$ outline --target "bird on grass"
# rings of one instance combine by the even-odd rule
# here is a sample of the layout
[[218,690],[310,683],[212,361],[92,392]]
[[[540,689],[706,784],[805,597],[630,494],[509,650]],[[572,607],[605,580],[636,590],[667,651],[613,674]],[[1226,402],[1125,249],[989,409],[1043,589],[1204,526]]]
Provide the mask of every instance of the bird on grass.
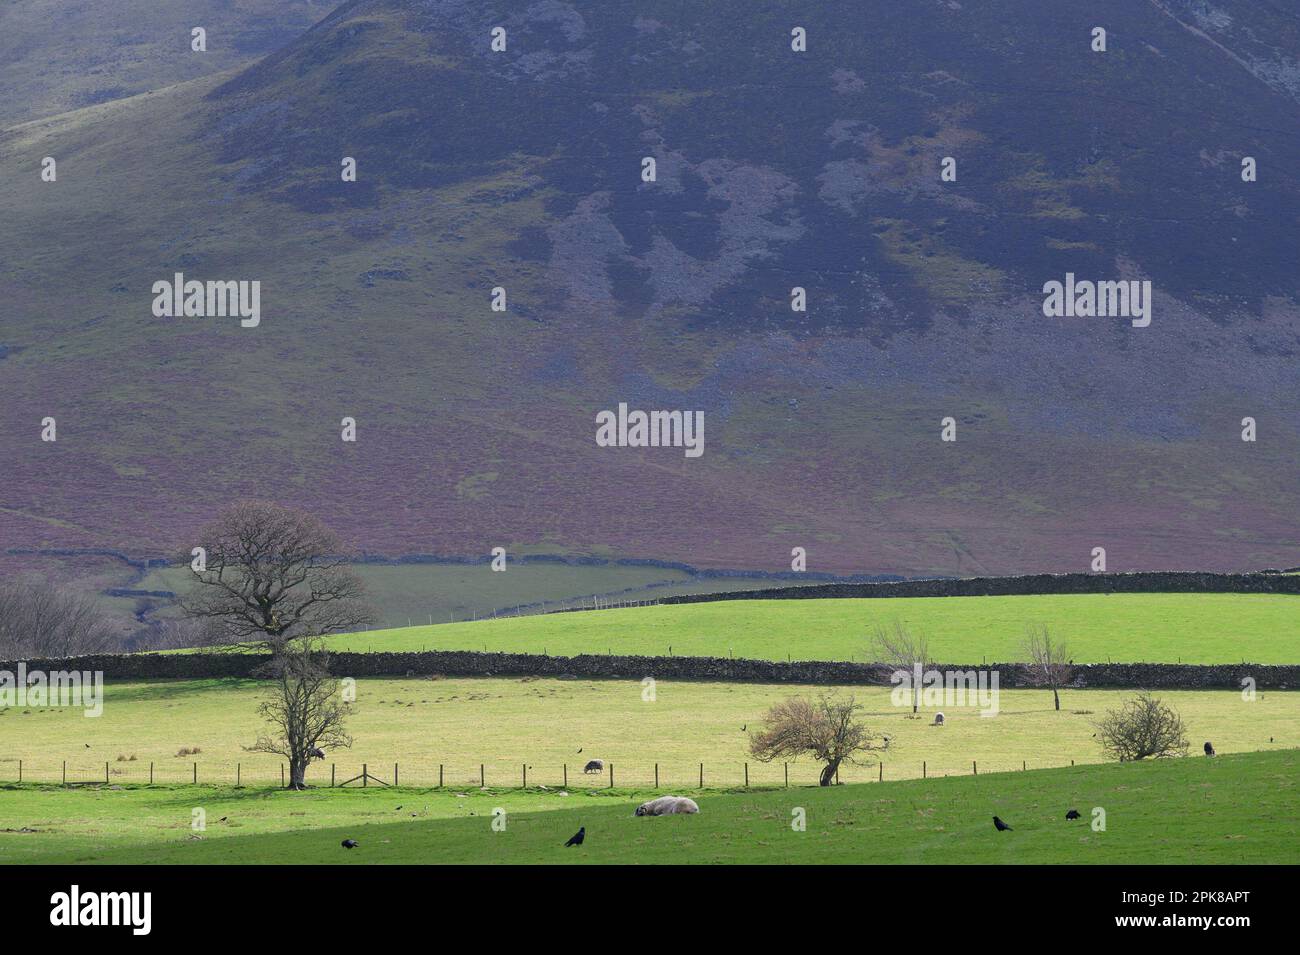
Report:
[[1210,741],[1206,741],[1204,745],[1204,752],[1207,757],[1212,757],[1216,755],[1213,747]]
[[225,823],[228,819],[228,817],[221,817],[219,821]]
[[993,822],[997,831],[1010,831],[1013,829],[1009,825],[1002,821],[998,816],[994,815],[993,818]]
[[395,811],[399,811],[403,808],[402,805],[398,805],[400,806],[395,807]]
[[581,827],[565,844],[565,847],[574,846],[581,846],[585,839],[585,827]]
[[578,754],[581,754],[583,752],[583,748],[580,747],[577,751]]
[[352,839],[346,839],[342,841],[341,846],[346,849],[352,849],[358,847],[359,843]]
[[1072,808],[1067,813],[1065,818],[1068,820],[1072,820],[1081,818],[1080,814],[1077,810]]

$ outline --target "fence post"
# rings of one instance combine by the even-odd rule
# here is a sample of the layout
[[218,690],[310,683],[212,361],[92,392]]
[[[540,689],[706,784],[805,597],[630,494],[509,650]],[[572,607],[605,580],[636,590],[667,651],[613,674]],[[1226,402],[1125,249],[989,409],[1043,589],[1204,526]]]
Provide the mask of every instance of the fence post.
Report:
[[108,784],[109,782],[109,765],[108,761],[105,761],[105,783]]
[[788,771],[788,762],[783,764],[784,765],[785,783],[785,788],[789,788]]
[[563,766],[563,785],[567,790],[567,762]]
[[22,759],[19,759],[18,774],[18,781],[21,785],[23,777],[23,763]]
[[923,779],[927,778],[927,765],[926,761],[923,761]]
[[192,763],[193,769],[193,783],[197,785],[197,763],[196,761]]
[[699,788],[702,789],[704,788],[704,764],[701,762],[699,765]]
[[368,788],[368,764],[363,763],[363,772],[362,776],[363,782],[363,788]]
[[444,767],[441,763],[439,766],[439,788],[443,788],[443,771]]
[[657,790],[659,787],[659,766],[657,762],[654,764],[655,780],[655,789]]
[[1027,768],[1027,761],[1023,760],[1022,761],[1022,771],[1026,770]]
[[609,787],[612,788],[614,787],[614,767],[611,761],[609,765]]
[[62,782],[66,787],[66,760],[64,760],[62,764]]
[[285,785],[285,767],[283,762],[281,767],[282,777],[282,789]]
[[241,785],[242,779],[242,764],[237,761],[237,779],[236,783],[237,787]]
[[480,787],[485,789],[485,777],[484,764],[480,764]]
[[394,764],[394,786],[396,787],[398,784],[399,775],[398,777],[398,764],[396,761]]
[[522,788],[527,789],[527,765],[525,762],[522,766],[522,778],[523,784]]
[[150,763],[150,785],[153,785],[154,781],[154,764],[152,760]]
[[[835,784],[840,785],[839,768],[837,765],[835,773]],[[882,766],[883,769],[883,763]]]
[[[880,761],[878,769],[878,782],[883,782],[883,761]],[[837,782],[838,780],[838,769],[837,771]]]
[[336,783],[336,764],[332,762],[331,767],[331,788],[334,788]]
[[744,783],[745,789],[749,787],[748,763],[746,761],[744,764]]
[[973,774],[977,776],[977,762],[973,760],[972,762],[973,770]]

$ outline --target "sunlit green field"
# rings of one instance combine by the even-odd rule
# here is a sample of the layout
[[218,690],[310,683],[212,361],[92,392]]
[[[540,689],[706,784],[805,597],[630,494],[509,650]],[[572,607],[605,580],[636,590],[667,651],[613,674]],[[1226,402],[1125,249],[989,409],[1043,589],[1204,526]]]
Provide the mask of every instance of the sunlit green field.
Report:
[[928,635],[934,658],[948,663],[1013,662],[1025,659],[1021,647],[1027,626],[1044,625],[1068,644],[1075,662],[1219,662],[1300,663],[1300,596],[1243,594],[1099,594],[1093,595],[920,598],[742,600],[568,613],[369,632],[332,637],[329,644],[337,649],[372,650],[470,649],[570,655],[588,653],[741,657],[780,660],[876,660],[868,645],[876,626],[890,627],[897,621]]
[[[0,787],[0,862],[181,864],[192,863],[688,863],[1157,863],[1300,863],[1300,751],[1267,753],[832,787],[693,793],[702,810],[695,816],[634,818],[631,808],[650,793],[622,790],[587,792],[519,791],[319,790],[304,793],[195,786],[101,788]],[[564,849],[563,842],[582,825],[588,833],[584,846]],[[1012,825],[1014,831],[997,833],[990,822],[995,813]],[[1077,808],[1084,818],[1070,823],[1063,819],[1068,808]],[[504,829],[491,826],[497,809],[504,811]],[[791,827],[802,809],[806,831]],[[343,838],[356,839],[358,849],[342,849]],[[195,830],[196,809],[202,812],[203,829]]]
[[[371,773],[392,783],[395,762],[400,783],[437,785],[440,764],[447,786],[478,785],[481,776],[488,785],[520,786],[526,764],[529,785],[564,785],[575,787],[609,786],[609,774],[584,776],[579,768],[593,756],[613,763],[615,786],[652,786],[657,762],[661,786],[699,785],[699,763],[704,763],[705,787],[740,785],[747,763],[751,784],[784,782],[785,766],[756,764],[746,753],[747,729],[755,729],[770,705],[790,695],[817,693],[818,687],[661,681],[650,690],[639,681],[494,678],[358,680],[355,711],[348,726],[355,743],[314,764],[308,781],[324,785],[352,778],[366,763]],[[145,782],[152,766],[155,782],[191,782],[221,782],[279,783],[281,760],[245,751],[263,728],[256,709],[267,689],[253,681],[198,680],[109,684],[101,717],[89,719],[76,710],[8,708],[0,712],[0,781],[18,780],[20,758],[25,781],[61,782],[65,759],[69,781]],[[919,718],[891,703],[889,687],[854,689],[870,730],[889,739],[889,746],[840,774],[844,782],[878,779],[892,779],[1101,762],[1094,722],[1132,693],[1128,691],[1065,690],[1060,713],[1053,710],[1050,691],[1001,690],[998,715],[984,718],[976,706],[944,707],[946,726],[932,726],[934,707],[924,707]],[[1158,695],[1181,711],[1196,751],[1207,738],[1222,753],[1300,746],[1300,692],[1265,691],[1250,703],[1234,691],[1168,691]],[[791,782],[814,782],[816,765],[802,760],[789,765]],[[197,746],[198,754],[176,755]]]

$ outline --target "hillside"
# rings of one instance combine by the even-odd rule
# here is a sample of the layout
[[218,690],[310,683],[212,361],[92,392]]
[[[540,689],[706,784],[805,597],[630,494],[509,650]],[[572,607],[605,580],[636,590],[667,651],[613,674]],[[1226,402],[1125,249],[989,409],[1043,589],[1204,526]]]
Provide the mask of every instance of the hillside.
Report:
[[[791,11],[769,2],[484,5],[474,0],[353,0],[257,63],[207,75],[153,56],[140,93],[0,130],[0,209],[0,384],[7,398],[0,426],[0,547],[186,553],[192,529],[235,496],[260,496],[308,508],[368,552],[479,555],[491,549],[648,557],[712,566],[788,569],[792,546],[806,546],[812,571],[907,574],[1085,570],[1093,546],[1107,547],[1110,569],[1230,569],[1295,565],[1300,331],[1293,237],[1300,206],[1296,14],[1271,3],[1104,0],[1081,10],[1029,0],[881,5],[833,2],[797,13],[811,40],[807,54],[790,51]],[[1152,280],[1155,319],[1143,330],[1122,321],[1043,318],[1041,287],[1065,275]],[[704,411],[706,453],[596,447],[593,416],[618,405]],[[262,322],[153,318],[151,284],[179,272],[199,280],[240,278],[262,282]],[[1087,47],[1096,22],[1110,31],[1105,55]],[[1257,157],[1259,182],[1240,181],[1241,155]],[[38,181],[42,157],[58,158],[58,182]],[[940,159],[958,157],[957,182],[939,182]],[[507,52],[488,51],[492,26],[507,27]],[[939,442],[939,420],[957,418],[958,442]],[[343,416],[358,420],[357,444],[338,440]],[[38,440],[43,417],[58,418],[58,442]],[[343,156],[358,159],[358,182],[339,181]],[[658,159],[657,183],[639,181],[642,157]],[[789,310],[794,285],[808,288],[808,312]],[[1244,415],[1258,419],[1258,442],[1239,440]],[[508,289],[508,312],[488,308],[494,286]],[[8,557],[0,570],[27,570],[33,559]]]

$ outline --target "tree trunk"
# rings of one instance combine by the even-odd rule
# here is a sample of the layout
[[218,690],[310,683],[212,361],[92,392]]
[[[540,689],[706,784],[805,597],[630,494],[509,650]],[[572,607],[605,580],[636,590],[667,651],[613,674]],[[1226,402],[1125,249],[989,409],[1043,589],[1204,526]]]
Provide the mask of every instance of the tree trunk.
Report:
[[841,761],[837,759],[829,762],[823,769],[820,776],[819,785],[824,787],[832,785],[834,781],[836,772]]
[[1059,694],[1058,690],[1054,685],[1053,690],[1055,706],[1056,711],[1060,711],[1060,705]]
[[913,714],[915,715],[918,711],[920,692],[920,687],[914,688],[913,701]]
[[290,779],[288,787],[293,790],[302,790],[306,788],[305,779],[305,775],[308,759],[291,760],[290,767]]

